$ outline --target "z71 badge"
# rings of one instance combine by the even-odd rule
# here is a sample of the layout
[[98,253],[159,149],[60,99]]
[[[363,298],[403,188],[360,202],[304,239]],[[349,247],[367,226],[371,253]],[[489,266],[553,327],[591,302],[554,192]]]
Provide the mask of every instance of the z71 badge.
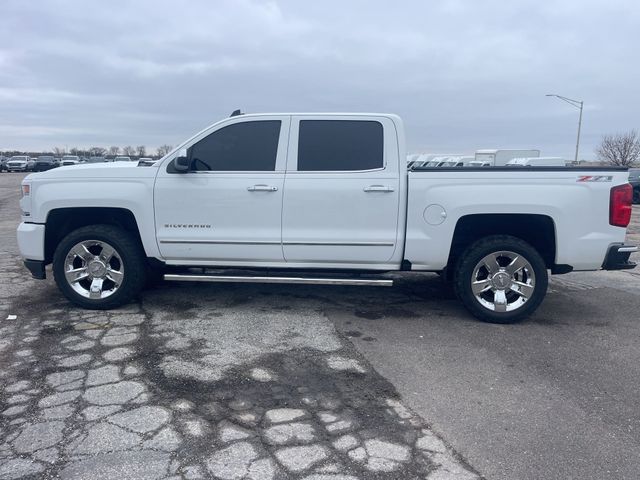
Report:
[[611,182],[613,177],[612,176],[600,175],[597,175],[593,176],[579,176],[577,180],[577,182]]

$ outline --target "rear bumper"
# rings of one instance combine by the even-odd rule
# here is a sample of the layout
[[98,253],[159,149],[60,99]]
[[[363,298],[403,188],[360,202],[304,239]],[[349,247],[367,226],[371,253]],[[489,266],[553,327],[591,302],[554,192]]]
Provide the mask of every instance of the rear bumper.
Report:
[[631,269],[635,268],[637,264],[629,261],[630,254],[638,251],[638,247],[633,245],[625,244],[614,244],[609,247],[602,268],[605,270],[616,270]]

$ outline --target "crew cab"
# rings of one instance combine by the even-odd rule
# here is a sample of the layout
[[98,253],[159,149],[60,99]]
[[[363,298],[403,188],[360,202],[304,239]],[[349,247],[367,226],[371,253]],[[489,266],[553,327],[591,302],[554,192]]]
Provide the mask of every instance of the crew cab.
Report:
[[72,169],[58,169],[27,176],[22,183],[22,220],[17,233],[21,253],[33,277],[43,279],[49,263],[58,287],[71,302],[88,309],[109,309],[130,301],[142,290],[147,277],[161,272],[165,280],[300,283],[391,286],[394,280],[387,272],[437,272],[451,282],[459,298],[472,314],[484,321],[510,323],[523,319],[539,306],[547,290],[548,275],[587,270],[634,268],[628,257],[638,248],[624,243],[631,212],[631,190],[625,168],[583,169],[551,167],[406,168],[405,132],[400,117],[390,114],[235,114],[208,127],[153,164],[128,162],[79,165]]

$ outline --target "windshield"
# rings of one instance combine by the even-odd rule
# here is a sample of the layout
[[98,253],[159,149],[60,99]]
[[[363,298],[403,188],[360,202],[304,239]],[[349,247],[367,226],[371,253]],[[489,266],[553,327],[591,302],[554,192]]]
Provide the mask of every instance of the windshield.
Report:
[[37,156],[37,161],[42,162],[52,162],[54,161],[54,157],[48,156],[39,156],[38,158]]

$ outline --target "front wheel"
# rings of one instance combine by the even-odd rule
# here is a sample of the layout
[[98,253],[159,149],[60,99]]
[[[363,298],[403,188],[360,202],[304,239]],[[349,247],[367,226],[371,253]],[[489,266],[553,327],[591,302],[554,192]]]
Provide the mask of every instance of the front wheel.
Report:
[[66,236],[56,248],[53,259],[53,272],[56,283],[64,295],[73,303],[87,309],[111,309],[131,301],[140,291],[145,283],[146,264],[144,254],[138,241],[123,229],[109,225],[92,225],[77,229]]
[[545,296],[548,283],[548,275],[544,261],[538,252],[529,244],[518,238],[506,235],[496,235],[483,238],[466,249],[456,265],[454,285],[457,296],[471,313],[479,319],[486,322],[506,324],[521,321],[536,310]]

